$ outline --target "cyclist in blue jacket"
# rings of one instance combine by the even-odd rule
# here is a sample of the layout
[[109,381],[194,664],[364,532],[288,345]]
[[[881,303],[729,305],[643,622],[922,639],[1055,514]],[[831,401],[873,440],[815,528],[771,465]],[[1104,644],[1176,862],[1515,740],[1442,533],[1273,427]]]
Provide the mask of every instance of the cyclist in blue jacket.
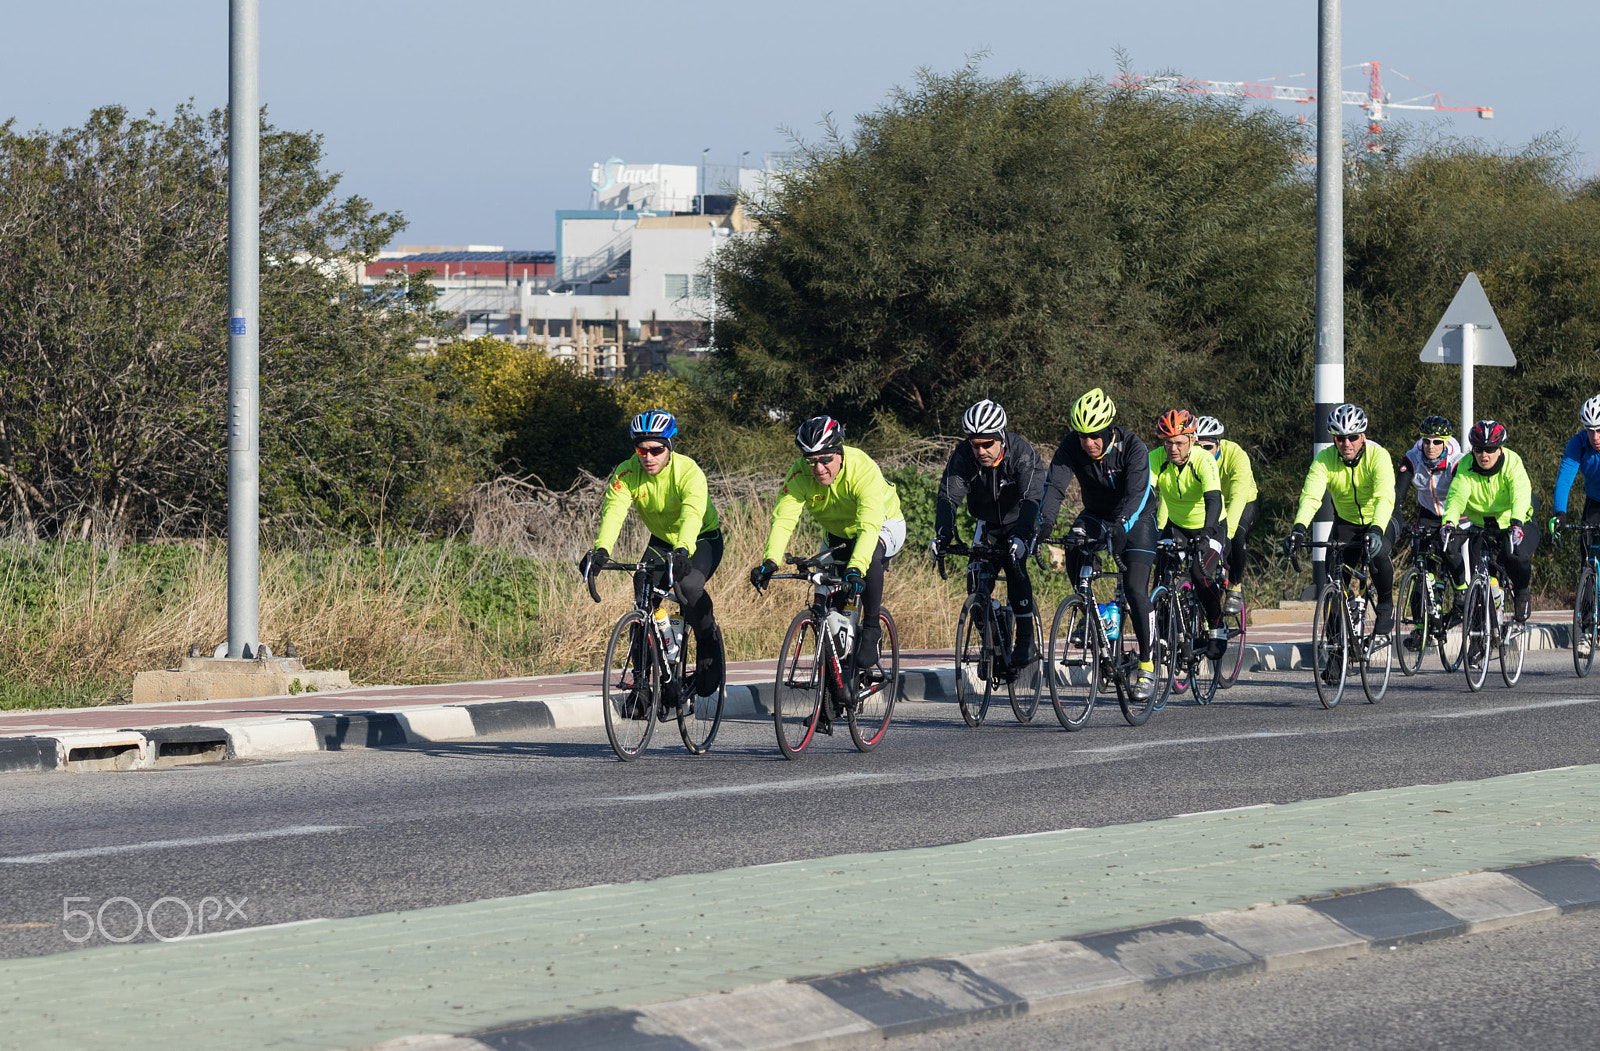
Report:
[[1600,394],[1584,402],[1579,411],[1581,430],[1569,440],[1565,447],[1556,480],[1549,531],[1553,537],[1559,527],[1566,524],[1570,490],[1579,473],[1583,474],[1585,499],[1582,520],[1584,524],[1600,525]]

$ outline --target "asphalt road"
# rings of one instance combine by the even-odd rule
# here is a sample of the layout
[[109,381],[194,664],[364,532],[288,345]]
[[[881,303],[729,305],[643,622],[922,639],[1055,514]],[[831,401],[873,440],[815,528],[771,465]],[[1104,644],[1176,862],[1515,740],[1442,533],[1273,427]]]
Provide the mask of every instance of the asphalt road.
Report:
[[1495,931],[1357,956],[1337,962],[1174,988],[1147,998],[892,1039],[882,1045],[889,1051],[1056,1051],[1103,1051],[1164,1049],[1258,1051],[1337,1048],[1343,1051],[1501,1051],[1510,1047],[1594,1048],[1600,1018],[1600,916],[1587,912]]
[[[132,911],[168,897],[161,919],[169,933],[181,909],[218,912],[208,930],[346,916],[843,853],[962,842],[981,837],[1148,820],[1198,811],[1591,763],[1600,755],[1600,681],[1575,679],[1565,651],[1530,653],[1523,683],[1468,695],[1461,678],[1435,671],[1397,683],[1381,706],[1351,698],[1333,712],[1319,707],[1307,673],[1260,674],[1205,708],[1177,701],[1141,728],[1127,727],[1113,705],[1077,734],[1062,732],[1046,705],[1029,726],[1017,726],[1003,704],[980,731],[966,728],[953,704],[906,704],[877,753],[857,754],[843,730],[793,763],[778,756],[769,722],[731,722],[707,757],[689,758],[668,731],[639,763],[617,763],[599,727],[527,740],[510,735],[412,748],[336,753],[155,771],[7,776],[0,788],[0,957],[56,953],[126,935],[147,941],[149,930],[134,931]],[[96,914],[103,930],[80,944],[69,939],[87,923],[68,908]]]

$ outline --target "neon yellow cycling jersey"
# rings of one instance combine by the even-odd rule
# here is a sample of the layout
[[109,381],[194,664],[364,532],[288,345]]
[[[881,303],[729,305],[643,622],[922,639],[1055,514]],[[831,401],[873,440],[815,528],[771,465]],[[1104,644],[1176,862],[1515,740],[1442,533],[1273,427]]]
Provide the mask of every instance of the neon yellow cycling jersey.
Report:
[[1245,508],[1249,502],[1257,500],[1259,494],[1253,475],[1253,468],[1248,454],[1235,442],[1222,438],[1214,455],[1218,466],[1225,507],[1227,511],[1227,535],[1232,538],[1236,533]]
[[718,515],[709,500],[707,480],[703,471],[692,459],[678,452],[672,452],[664,468],[655,476],[649,475],[636,454],[619,465],[610,477],[602,507],[601,526],[594,546],[610,551],[619,536],[630,505],[637,507],[641,520],[650,532],[674,548],[681,547],[694,555],[697,536],[719,528]]
[[1342,519],[1353,524],[1386,526],[1393,511],[1395,500],[1395,481],[1393,464],[1387,452],[1375,442],[1366,440],[1359,460],[1353,465],[1345,464],[1335,445],[1315,454],[1305,481],[1295,519],[1296,524],[1308,526],[1319,508],[1325,492],[1331,497],[1335,512]]
[[1508,527],[1512,521],[1526,523],[1532,519],[1532,492],[1530,480],[1520,456],[1508,449],[1502,449],[1501,461],[1489,475],[1481,472],[1472,456],[1464,457],[1458,466],[1450,487],[1443,514],[1443,522],[1454,523],[1464,517],[1481,527],[1486,517],[1494,517],[1500,527]]
[[1150,478],[1159,496],[1156,518],[1158,528],[1163,527],[1170,521],[1176,526],[1191,530],[1206,525],[1205,493],[1214,491],[1222,500],[1222,492],[1217,462],[1196,445],[1182,468],[1170,462],[1165,447],[1158,447],[1149,452]]
[[845,445],[839,474],[829,487],[817,482],[804,458],[797,459],[785,475],[774,511],[764,558],[780,564],[803,508],[827,533],[856,540],[849,564],[865,574],[885,521],[903,517],[896,489],[885,479],[877,464],[863,451]]

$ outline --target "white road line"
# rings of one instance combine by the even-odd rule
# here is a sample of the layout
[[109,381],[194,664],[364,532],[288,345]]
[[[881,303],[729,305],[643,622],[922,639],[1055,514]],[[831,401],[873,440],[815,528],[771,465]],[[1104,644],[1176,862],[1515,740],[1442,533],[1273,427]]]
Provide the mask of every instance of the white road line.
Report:
[[327,922],[326,918],[313,918],[308,919],[211,932],[191,936],[176,940],[190,941],[242,934],[247,934]]
[[1241,734],[1158,740],[1079,750],[1079,754],[1111,754],[1144,749],[1183,745],[1206,744],[1228,741],[1301,736],[1307,732],[1269,732],[1264,731]]
[[1246,805],[1242,806],[1197,812],[1183,813],[1174,816],[1178,817],[1186,817],[1209,816],[1253,810],[1270,808],[1276,805],[1271,803],[1261,803],[1263,804]]
[[790,789],[865,779],[881,778],[889,775],[873,772],[854,772],[809,778],[683,790],[637,795],[602,797],[602,801],[658,801],[700,796],[736,794],[773,789]]
[[1424,717],[1437,719],[1456,718],[1465,718],[1505,714],[1528,710],[1561,707],[1576,705],[1600,703],[1600,696],[1591,698],[1572,698],[1556,701],[1538,702],[1528,704],[1446,712],[1429,712],[1421,713]]
[[1031,833],[1024,833],[990,837],[986,837],[979,841],[986,842],[1021,839],[1087,830],[1087,826],[1079,826],[1070,828],[1040,831]]
[[132,852],[160,850],[171,848],[223,844],[342,831],[353,826],[302,825],[267,831],[226,834],[69,850],[22,856],[0,857],[0,864],[44,864],[59,861]]

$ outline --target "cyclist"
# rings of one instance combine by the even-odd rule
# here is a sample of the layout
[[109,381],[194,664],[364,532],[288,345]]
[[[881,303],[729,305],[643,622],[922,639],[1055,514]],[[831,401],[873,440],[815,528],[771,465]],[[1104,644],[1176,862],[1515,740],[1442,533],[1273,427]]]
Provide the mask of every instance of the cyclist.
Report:
[[937,559],[951,543],[958,540],[955,517],[964,499],[976,523],[973,544],[985,541],[1005,548],[1006,560],[1004,568],[1010,603],[1016,617],[1016,635],[1010,662],[1012,668],[1024,668],[1036,658],[1033,589],[1025,562],[1032,545],[1045,472],[1043,462],[1030,441],[1007,430],[1008,416],[1002,407],[988,398],[971,406],[963,416],[962,427],[965,440],[952,451],[941,480],[936,507],[935,534],[929,550]]
[[[844,577],[844,589],[835,596],[841,608],[849,598],[860,598],[861,630],[855,646],[856,666],[872,681],[880,681],[883,673],[878,665],[881,634],[879,619],[886,561],[898,553],[905,541],[906,525],[895,488],[886,480],[877,464],[862,450],[844,445],[844,426],[829,415],[810,418],[800,425],[794,441],[802,454],[785,475],[773,513],[763,561],[749,572],[752,585],[763,589],[778,567],[803,508],[826,533],[825,546],[835,547],[851,539],[855,541]],[[816,728],[831,735],[830,714],[824,705]]]
[[1224,438],[1224,426],[1216,417],[1200,416],[1196,418],[1196,440],[1202,450],[1209,452],[1217,462],[1227,520],[1226,560],[1229,590],[1225,598],[1225,609],[1236,614],[1243,611],[1243,585],[1248,556],[1247,539],[1255,524],[1258,512],[1258,493],[1249,456],[1239,444]]
[[[1585,525],[1600,525],[1600,394],[1584,402],[1579,411],[1581,430],[1570,439],[1566,445],[1560,462],[1552,506],[1554,511],[1549,523],[1551,535],[1559,538],[1559,529],[1566,524],[1570,489],[1580,472],[1583,476],[1585,500],[1581,520]],[[1580,656],[1587,657],[1591,641],[1586,631],[1576,642]]]
[[1479,420],[1470,431],[1471,461],[1457,470],[1444,508],[1441,538],[1445,543],[1448,558],[1457,572],[1456,609],[1451,620],[1459,620],[1469,573],[1462,548],[1466,537],[1454,534],[1454,525],[1474,524],[1498,534],[1503,547],[1502,563],[1514,593],[1514,619],[1520,623],[1528,620],[1531,604],[1531,558],[1541,539],[1533,514],[1531,481],[1519,455],[1505,447],[1507,428],[1495,420]]
[[1330,411],[1328,423],[1334,444],[1314,456],[1304,484],[1293,528],[1284,546],[1291,552],[1305,540],[1309,524],[1319,508],[1325,493],[1331,497],[1335,515],[1330,539],[1338,543],[1348,543],[1358,538],[1364,539],[1378,598],[1374,634],[1387,636],[1392,630],[1393,565],[1390,556],[1397,533],[1392,517],[1395,495],[1394,467],[1385,449],[1365,437],[1369,421],[1364,410],[1347,402]]
[[1149,452],[1149,472],[1159,499],[1155,518],[1163,538],[1181,537],[1205,542],[1189,561],[1190,578],[1204,610],[1210,630],[1206,657],[1218,661],[1226,651],[1228,632],[1222,621],[1222,603],[1215,573],[1221,559],[1226,527],[1225,507],[1216,459],[1204,454],[1195,456],[1196,420],[1188,410],[1174,409],[1160,416],[1155,427],[1163,447]]
[[[1425,418],[1419,426],[1419,438],[1402,458],[1396,473],[1395,514],[1398,519],[1407,489],[1415,493],[1417,510],[1413,523],[1417,544],[1424,543],[1423,537],[1435,537],[1443,521],[1443,512],[1450,485],[1463,454],[1459,442],[1453,437],[1451,422],[1446,416],[1435,414]],[[1423,645],[1421,629],[1414,629],[1403,642],[1406,649],[1415,651]],[[1446,559],[1443,568],[1449,582],[1454,583],[1454,564]]]
[[[1070,531],[1107,541],[1122,571],[1122,581],[1137,640],[1139,667],[1134,694],[1141,702],[1153,696],[1156,685],[1152,651],[1154,616],[1149,593],[1151,571],[1156,553],[1155,503],[1150,485],[1148,448],[1133,432],[1114,423],[1115,403],[1098,387],[1076,400],[1069,415],[1071,430],[1062,441],[1049,465],[1036,536],[1041,541],[1053,531],[1068,484],[1076,477],[1084,505]],[[1084,556],[1079,550],[1068,561],[1067,570],[1075,580]]]
[[630,506],[635,506],[651,537],[640,560],[652,567],[642,571],[663,584],[669,562],[684,600],[681,609],[685,623],[694,633],[697,655],[693,692],[704,698],[716,693],[724,674],[723,638],[714,618],[712,599],[704,588],[722,560],[724,545],[717,514],[710,502],[705,472],[690,457],[674,451],[679,431],[673,414],[651,409],[634,417],[629,428],[636,452],[612,471],[603,502],[600,528],[593,547],[578,564],[585,581],[609,562],[610,551],[620,534]]

